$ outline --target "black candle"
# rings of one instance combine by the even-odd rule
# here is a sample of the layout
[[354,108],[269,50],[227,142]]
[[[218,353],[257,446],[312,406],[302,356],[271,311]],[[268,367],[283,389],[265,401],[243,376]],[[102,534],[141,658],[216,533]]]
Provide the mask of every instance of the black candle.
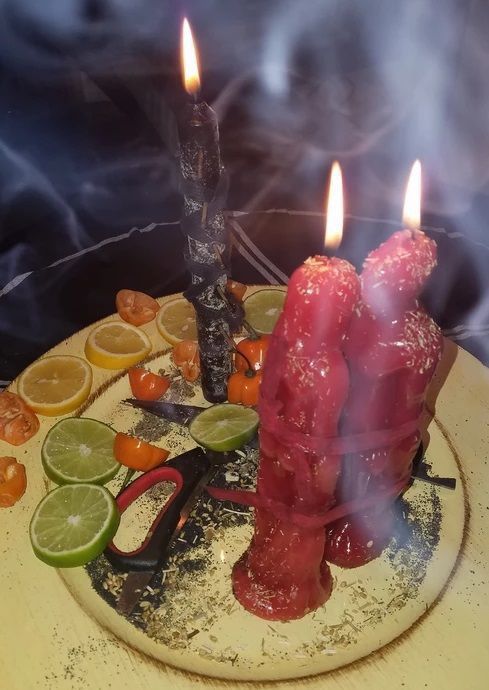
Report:
[[[227,382],[231,369],[231,360],[228,343],[230,332],[237,330],[240,324],[241,312],[226,292],[230,248],[229,233],[222,210],[226,196],[226,180],[220,155],[218,126],[216,114],[206,102],[187,103],[179,120],[181,182],[184,199],[181,229],[187,239],[185,258],[191,277],[191,284],[185,295],[196,309],[198,338],[201,364],[202,389],[205,398],[211,402],[221,402],[227,400]],[[183,59],[186,91],[196,99],[200,89],[200,79],[195,51],[189,25],[185,19],[183,30]]]

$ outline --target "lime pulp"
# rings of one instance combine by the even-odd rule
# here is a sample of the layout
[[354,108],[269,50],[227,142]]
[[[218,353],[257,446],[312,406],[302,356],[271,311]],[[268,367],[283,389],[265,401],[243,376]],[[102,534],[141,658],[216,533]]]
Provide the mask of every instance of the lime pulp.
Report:
[[59,487],[48,493],[36,508],[30,524],[30,537],[33,550],[37,557],[45,563],[58,568],[73,567],[84,565],[98,556],[115,535],[120,521],[118,509],[112,494],[105,487],[89,484],[78,484]]
[[48,433],[44,441],[41,453],[43,466],[47,475],[51,480],[60,485],[82,483],[104,484],[115,476],[120,469],[120,465],[114,457],[113,448],[116,432],[105,424],[96,420],[81,417],[65,418],[57,423]]
[[266,288],[253,293],[244,301],[245,316],[249,324],[260,334],[271,334],[282,311],[286,294],[285,290],[281,289]]
[[249,407],[233,404],[219,404],[208,408],[195,417],[189,427],[190,435],[200,445],[211,450],[219,452],[225,452],[239,449],[254,437],[259,421],[258,413]]

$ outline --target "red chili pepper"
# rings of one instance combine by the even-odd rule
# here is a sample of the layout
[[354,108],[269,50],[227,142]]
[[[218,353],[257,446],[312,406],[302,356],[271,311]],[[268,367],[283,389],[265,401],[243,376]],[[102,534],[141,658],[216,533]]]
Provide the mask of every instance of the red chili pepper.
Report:
[[267,335],[258,335],[245,338],[236,345],[236,349],[238,353],[242,353],[245,357],[242,357],[238,354],[235,355],[235,366],[238,371],[246,371],[250,366],[256,371],[261,371],[270,342],[270,337]]
[[135,397],[140,400],[156,400],[162,396],[168,389],[170,385],[170,380],[166,377],[155,374],[143,368],[137,367],[129,369],[128,375],[132,392]]
[[168,450],[159,448],[140,439],[123,433],[117,433],[114,442],[114,453],[116,460],[123,465],[132,469],[145,472],[150,470],[164,462],[168,457],[170,453]]
[[18,463],[14,457],[0,457],[0,507],[11,507],[22,497],[26,489],[27,484],[25,468],[22,464]]
[[260,384],[262,376],[261,372],[256,372],[249,368],[245,371],[238,371],[234,373],[229,377],[227,386],[228,396],[228,402],[251,406],[255,406],[258,404]]

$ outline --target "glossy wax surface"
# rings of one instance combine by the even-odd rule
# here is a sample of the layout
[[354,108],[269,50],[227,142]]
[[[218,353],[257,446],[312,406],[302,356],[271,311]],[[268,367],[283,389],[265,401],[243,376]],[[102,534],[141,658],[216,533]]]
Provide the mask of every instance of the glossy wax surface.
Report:
[[[345,348],[345,353],[351,376],[349,397],[344,410],[344,433],[348,434],[394,428],[420,417],[424,405],[427,389],[441,356],[442,338],[440,329],[417,301],[418,295],[436,263],[436,244],[419,231],[404,230],[394,234],[367,257],[361,276],[362,300],[352,320]],[[347,456],[344,461],[340,491],[342,500],[350,500],[378,490],[387,489],[394,483],[410,477],[413,457],[420,440],[420,429],[399,443]],[[346,519],[328,529],[327,559],[339,565],[357,567],[377,556],[389,541],[390,510],[388,501],[365,516]]]
[[[359,282],[353,267],[343,260],[313,257],[305,262],[292,276],[283,313],[272,336],[263,373],[261,406],[274,405],[279,419],[295,430],[307,435],[336,436],[343,406],[347,398],[349,386],[348,368],[341,350],[352,314],[359,297]],[[255,518],[255,532],[249,548],[235,566],[233,572],[234,593],[245,608],[264,618],[284,620],[301,617],[326,601],[331,594],[331,575],[324,558],[325,533],[323,528],[305,530],[258,508]],[[263,424],[260,437],[261,451],[258,484],[258,494],[284,502],[293,510],[311,514],[328,508],[335,501],[335,489],[341,466],[341,456],[313,454],[299,445],[285,446],[278,431],[273,424]]]

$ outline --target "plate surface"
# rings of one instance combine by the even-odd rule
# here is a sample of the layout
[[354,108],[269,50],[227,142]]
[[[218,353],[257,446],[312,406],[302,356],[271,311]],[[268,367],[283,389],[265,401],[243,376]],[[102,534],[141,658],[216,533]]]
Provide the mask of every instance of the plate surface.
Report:
[[[114,610],[123,579],[102,556],[87,567],[60,571],[63,579],[79,604],[113,633],[141,651],[161,661],[195,673],[239,680],[280,680],[325,672],[355,661],[398,637],[420,619],[442,590],[452,570],[460,548],[465,520],[463,487],[453,453],[435,423],[432,427],[427,459],[436,475],[457,477],[457,490],[449,491],[415,481],[399,508],[408,518],[399,517],[397,535],[384,555],[359,569],[347,570],[331,567],[336,586],[327,604],[298,621],[269,623],[250,614],[237,603],[231,591],[231,567],[248,546],[252,532],[252,511],[237,505],[215,501],[205,493],[169,555],[167,564],[141,599],[133,615],[128,620]],[[127,395],[127,377],[118,375],[84,405],[82,414],[162,445],[177,454],[196,446],[186,430],[120,403]],[[156,488],[126,516],[115,544],[129,550],[138,546],[163,501],[166,487]],[[245,448],[246,454],[237,461],[219,467],[213,482],[225,487],[253,488],[258,457],[256,450]],[[204,406],[199,385],[190,386],[179,377],[167,352],[152,358],[151,369],[175,377],[170,390],[173,401]],[[122,480],[120,476],[109,485],[115,495]]]
[[[471,530],[465,534],[461,557],[446,591],[433,611],[423,616],[425,609],[438,598],[456,560],[463,531],[463,492],[460,480],[456,492],[435,490],[440,500],[439,544],[432,552],[425,575],[414,596],[386,615],[378,615],[392,599],[380,598],[395,585],[396,571],[388,557],[351,573],[335,570],[336,588],[332,598],[313,622],[314,613],[297,623],[275,624],[257,646],[253,634],[262,623],[241,610],[229,629],[205,632],[221,641],[221,634],[231,635],[232,646],[238,636],[247,643],[239,664],[216,660],[216,647],[210,658],[198,652],[201,633],[193,635],[192,654],[171,648],[163,638],[157,641],[118,614],[94,589],[92,580],[84,569],[63,572],[68,588],[60,580],[57,573],[36,560],[31,551],[26,530],[33,509],[46,490],[38,451],[46,431],[57,420],[43,418],[41,431],[36,438],[18,450],[1,443],[0,453],[14,455],[28,466],[29,488],[21,504],[0,514],[1,583],[5,625],[0,626],[0,645],[4,652],[4,683],[14,690],[27,687],[98,689],[112,686],[134,690],[165,687],[188,690],[197,684],[220,688],[220,681],[190,676],[151,660],[155,657],[198,673],[233,678],[230,688],[247,687],[237,679],[291,678],[323,671],[364,656],[408,630],[399,640],[359,663],[339,669],[327,677],[333,688],[392,688],[393,673],[398,681],[393,687],[440,687],[483,687],[481,671],[489,665],[481,643],[489,634],[486,616],[474,627],[479,610],[486,610],[488,548],[483,519],[489,504],[483,466],[487,456],[487,440],[480,427],[486,423],[489,404],[489,377],[486,369],[467,353],[460,351],[438,400],[436,422],[431,427],[432,441],[427,455],[437,474],[457,476],[456,456],[461,460],[471,506]],[[337,637],[333,655],[331,626],[344,624],[341,614],[355,615],[360,606],[347,585],[361,576],[361,584],[369,582],[366,604],[385,602],[369,616],[345,621],[353,632],[347,645]],[[242,542],[236,547],[224,540],[226,560],[221,562],[220,577],[213,580],[214,588],[228,581],[226,597],[232,596],[226,571],[247,542],[250,526],[241,524]],[[129,396],[128,383],[108,384],[114,374],[95,369],[94,390],[104,386],[106,400]],[[68,353],[82,355],[87,329],[56,347],[51,353]],[[138,420],[118,416],[117,409],[105,408],[117,428],[132,427]],[[414,503],[433,505],[431,488],[418,484]],[[327,679],[319,677],[294,681],[294,687],[322,688]],[[145,328],[157,350],[164,345],[152,323]],[[431,527],[436,520],[432,512],[420,524]],[[29,664],[25,663],[25,639],[29,640]],[[280,658],[279,649],[292,646],[293,657],[289,650]],[[282,629],[296,628],[283,637]],[[326,627],[326,642],[319,637]],[[456,660],[464,657],[463,670]],[[96,401],[89,413],[95,417]],[[307,638],[311,649],[302,649]],[[137,647],[145,652],[144,656],[133,650]],[[277,681],[276,688],[289,686]],[[383,582],[387,572],[390,584]],[[182,449],[187,446],[182,436]]]

